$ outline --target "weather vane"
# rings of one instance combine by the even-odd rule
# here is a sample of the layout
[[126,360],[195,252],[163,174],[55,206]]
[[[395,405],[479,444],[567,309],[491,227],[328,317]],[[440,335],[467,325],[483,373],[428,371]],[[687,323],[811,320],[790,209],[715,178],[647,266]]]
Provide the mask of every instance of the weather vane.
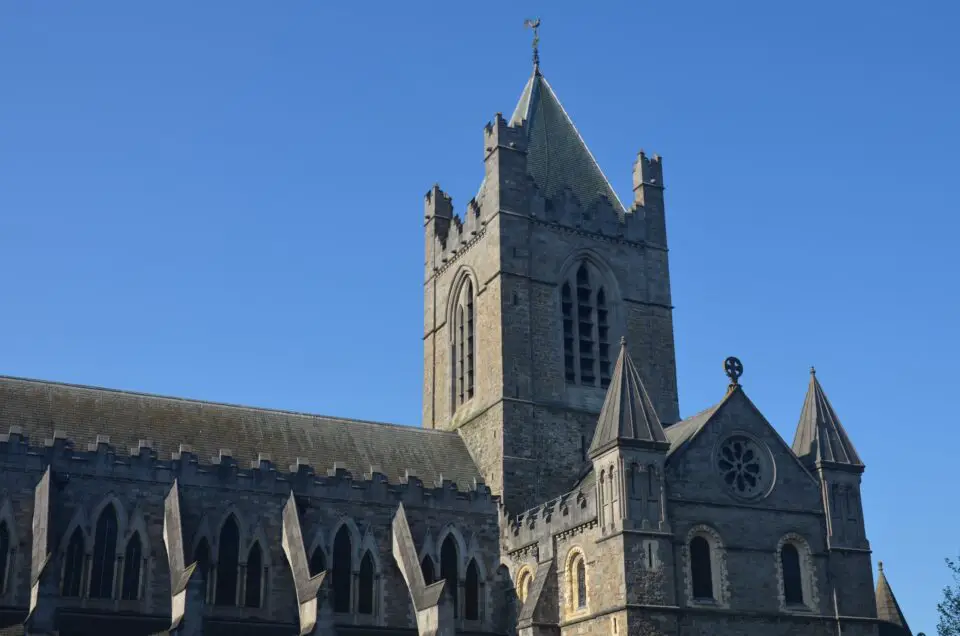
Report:
[[534,19],[527,19],[524,23],[524,27],[532,29],[534,34],[532,46],[533,50],[533,60],[535,69],[539,71],[539,52],[538,48],[539,42],[539,29],[541,22],[539,18]]

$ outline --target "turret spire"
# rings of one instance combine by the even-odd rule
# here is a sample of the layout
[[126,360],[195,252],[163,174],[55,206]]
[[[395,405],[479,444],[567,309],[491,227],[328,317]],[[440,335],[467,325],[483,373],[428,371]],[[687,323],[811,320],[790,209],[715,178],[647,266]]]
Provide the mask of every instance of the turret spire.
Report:
[[[877,617],[881,620],[899,626],[905,636],[909,636],[911,633],[904,616],[894,595],[884,572],[882,561],[878,565],[878,576],[876,592]],[[882,629],[880,633],[884,633]]]
[[807,463],[817,463],[824,462],[854,467],[862,470],[863,464],[832,406],[826,396],[812,366],[810,380],[792,448],[795,454]]
[[594,438],[589,450],[592,457],[618,444],[649,446],[655,447],[668,445],[665,432],[627,349],[625,337],[621,341],[621,349],[598,421]]

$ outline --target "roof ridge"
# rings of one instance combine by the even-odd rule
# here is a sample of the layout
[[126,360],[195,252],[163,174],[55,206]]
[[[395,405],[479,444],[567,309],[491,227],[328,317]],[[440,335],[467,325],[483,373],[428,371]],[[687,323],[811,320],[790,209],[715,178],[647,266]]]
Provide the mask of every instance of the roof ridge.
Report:
[[106,387],[4,375],[0,375],[0,382],[9,381],[106,393],[110,394],[154,399],[203,406],[214,406],[245,411],[288,415],[292,416],[344,422],[350,424],[363,424],[367,425],[398,428],[408,430],[418,430],[433,433],[448,435],[457,433],[449,431],[444,431],[417,426],[344,417],[267,407],[260,407],[233,403],[212,401]]

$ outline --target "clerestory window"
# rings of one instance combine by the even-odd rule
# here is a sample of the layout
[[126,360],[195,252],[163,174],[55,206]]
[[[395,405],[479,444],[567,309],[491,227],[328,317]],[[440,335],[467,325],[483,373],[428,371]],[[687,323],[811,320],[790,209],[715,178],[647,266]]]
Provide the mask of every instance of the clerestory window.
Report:
[[609,386],[611,373],[610,346],[610,325],[611,321],[609,299],[598,272],[585,261],[575,268],[573,275],[563,282],[561,289],[561,310],[562,316],[565,378],[567,383],[605,388]]
[[471,280],[467,277],[459,289],[453,315],[453,354],[454,384],[454,408],[459,407],[473,397],[475,389],[475,299],[473,286]]

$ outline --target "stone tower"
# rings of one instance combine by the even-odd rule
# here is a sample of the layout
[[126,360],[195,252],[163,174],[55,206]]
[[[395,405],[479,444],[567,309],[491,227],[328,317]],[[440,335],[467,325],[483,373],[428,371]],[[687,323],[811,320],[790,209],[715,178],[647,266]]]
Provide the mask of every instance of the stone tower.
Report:
[[629,209],[623,206],[542,73],[536,66],[509,121],[498,114],[483,132],[484,178],[478,194],[456,215],[450,198],[436,185],[425,197],[424,427],[460,431],[494,493],[501,494],[508,509],[516,512],[567,491],[588,465],[587,452],[613,371],[619,339],[624,335],[660,420],[667,424],[679,420],[661,159],[640,153],[633,168],[634,202]]

